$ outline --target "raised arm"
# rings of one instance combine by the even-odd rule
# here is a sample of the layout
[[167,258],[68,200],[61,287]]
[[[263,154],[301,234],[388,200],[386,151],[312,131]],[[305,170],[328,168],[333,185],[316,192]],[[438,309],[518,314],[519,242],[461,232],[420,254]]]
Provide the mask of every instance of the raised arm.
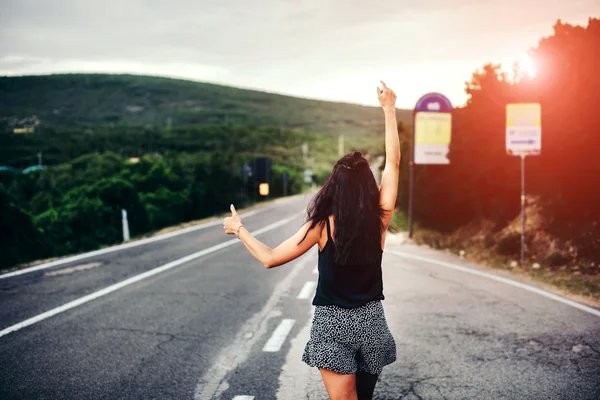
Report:
[[382,207],[386,212],[383,218],[383,224],[385,229],[387,229],[391,221],[396,201],[398,188],[399,171],[401,156],[395,105],[396,99],[396,95],[392,90],[388,88],[384,82],[381,82],[383,89],[377,88],[378,99],[383,110],[385,119],[385,139],[386,161],[381,180],[380,191],[380,203]]
[[[254,237],[244,228],[240,218],[232,204],[231,207],[232,217],[225,217],[223,225],[226,234],[235,234],[246,247],[253,257],[267,268],[273,268],[287,263],[299,257],[319,242],[321,234],[321,227],[318,223],[314,228],[310,229],[311,223],[310,221],[306,223],[292,236],[273,249],[263,243]],[[309,228],[310,230],[303,241],[299,244],[306,232]]]

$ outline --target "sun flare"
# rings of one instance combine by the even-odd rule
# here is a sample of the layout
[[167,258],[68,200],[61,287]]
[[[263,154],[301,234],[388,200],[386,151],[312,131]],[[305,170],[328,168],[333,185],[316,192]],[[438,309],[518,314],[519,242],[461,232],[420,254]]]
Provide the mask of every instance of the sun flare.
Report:
[[523,57],[518,63],[520,70],[524,72],[526,74],[533,78],[536,74],[535,65],[531,57],[527,55],[527,56]]
[[[535,64],[532,59],[532,58],[527,55],[525,55],[517,61],[505,62],[501,64],[501,71],[505,73],[513,79],[519,79],[523,77],[527,77],[534,78],[536,75],[536,71]],[[514,70],[516,66],[517,70]],[[514,75],[518,73],[518,76]]]

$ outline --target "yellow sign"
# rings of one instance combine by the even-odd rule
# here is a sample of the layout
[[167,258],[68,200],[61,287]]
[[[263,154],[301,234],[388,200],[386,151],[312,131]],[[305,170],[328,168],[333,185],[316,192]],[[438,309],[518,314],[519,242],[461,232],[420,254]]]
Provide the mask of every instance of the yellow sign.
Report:
[[415,138],[414,153],[414,160],[415,164],[449,164],[448,158],[452,124],[451,119],[451,113],[429,112],[416,112],[414,122],[414,134]]
[[13,129],[13,133],[18,134],[28,133],[32,133],[34,132],[34,128],[32,127],[28,128],[15,128]]
[[541,105],[538,103],[522,103],[518,104],[508,104],[506,107],[506,126],[509,127],[519,126],[536,127],[541,126]]
[[451,140],[451,128],[452,126],[450,113],[426,112],[418,112],[415,116],[415,144],[432,145],[449,145]]
[[262,196],[267,196],[269,193],[269,184],[267,183],[263,183],[259,184],[259,194]]

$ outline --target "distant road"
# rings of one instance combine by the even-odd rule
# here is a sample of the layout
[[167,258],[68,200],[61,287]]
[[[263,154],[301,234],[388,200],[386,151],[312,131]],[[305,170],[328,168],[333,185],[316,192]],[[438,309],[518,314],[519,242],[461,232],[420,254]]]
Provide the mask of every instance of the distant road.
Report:
[[[234,237],[224,235],[221,224],[214,224],[177,236],[0,279],[0,385],[0,399],[229,399],[242,400],[327,398],[317,371],[299,361],[309,330],[316,275],[316,248],[289,265],[266,271]],[[380,399],[600,399],[600,312],[492,279],[483,268],[466,264],[445,253],[389,242],[384,257],[384,308],[398,345],[398,361],[385,369],[375,394]],[[275,203],[244,219],[244,225],[273,247],[301,226],[308,198],[299,197]],[[478,275],[460,270],[481,271]]]

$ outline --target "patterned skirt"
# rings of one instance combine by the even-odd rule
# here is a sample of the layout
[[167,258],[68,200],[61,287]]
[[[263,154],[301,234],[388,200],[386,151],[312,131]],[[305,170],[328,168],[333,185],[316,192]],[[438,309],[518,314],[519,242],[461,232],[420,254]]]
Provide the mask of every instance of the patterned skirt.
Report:
[[348,309],[332,305],[324,306],[316,306],[309,340],[305,347],[302,360],[311,367],[324,368],[343,374],[352,374],[360,371],[380,375],[383,367],[394,362],[396,358],[396,344],[387,324],[383,307],[382,301],[374,301],[356,308]]

